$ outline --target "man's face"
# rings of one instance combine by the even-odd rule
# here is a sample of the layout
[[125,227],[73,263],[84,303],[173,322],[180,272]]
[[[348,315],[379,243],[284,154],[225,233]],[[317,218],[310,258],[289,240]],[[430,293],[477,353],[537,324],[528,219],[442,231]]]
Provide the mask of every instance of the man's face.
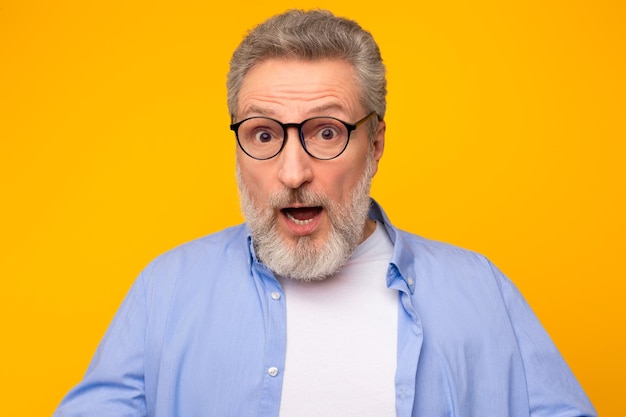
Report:
[[[317,160],[307,154],[299,141],[297,129],[289,127],[284,148],[276,157],[268,160],[254,160],[238,149],[237,156],[238,177],[243,211],[251,229],[258,257],[277,273],[303,279],[320,279],[336,271],[353,251],[355,246],[372,232],[373,224],[367,220],[367,209],[369,205],[369,184],[376,171],[384,146],[384,121],[379,123],[374,143],[370,144],[367,123],[352,132],[347,149],[337,158],[330,160]],[[359,86],[355,83],[352,65],[340,60],[307,61],[274,59],[265,61],[253,67],[245,77],[239,95],[237,121],[252,116],[270,117],[285,123],[297,123],[315,116],[332,116],[352,124],[367,115],[359,101]]]

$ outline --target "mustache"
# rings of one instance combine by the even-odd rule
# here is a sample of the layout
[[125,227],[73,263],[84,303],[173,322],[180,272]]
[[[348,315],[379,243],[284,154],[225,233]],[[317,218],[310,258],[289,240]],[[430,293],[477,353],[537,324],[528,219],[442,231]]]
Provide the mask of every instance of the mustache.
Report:
[[284,189],[271,195],[268,202],[270,207],[275,209],[279,209],[296,206],[315,207],[322,206],[320,207],[330,208],[334,205],[326,195],[312,191],[305,187],[301,187],[296,189]]

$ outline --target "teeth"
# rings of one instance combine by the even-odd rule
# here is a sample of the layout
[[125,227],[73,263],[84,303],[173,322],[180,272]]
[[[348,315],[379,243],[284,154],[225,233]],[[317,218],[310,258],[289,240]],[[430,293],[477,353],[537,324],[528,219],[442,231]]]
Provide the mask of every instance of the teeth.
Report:
[[311,223],[313,220],[313,218],[304,220],[301,220],[297,219],[287,212],[286,214],[288,218],[296,224],[299,225],[305,225]]

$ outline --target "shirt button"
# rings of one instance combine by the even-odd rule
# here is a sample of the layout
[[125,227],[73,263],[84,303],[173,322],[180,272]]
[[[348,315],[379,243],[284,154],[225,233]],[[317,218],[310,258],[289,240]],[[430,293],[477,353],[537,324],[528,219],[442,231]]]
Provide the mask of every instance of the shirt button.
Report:
[[408,278],[408,279],[407,281],[409,286],[412,286],[413,284],[413,280],[412,278]]
[[278,292],[272,292],[271,294],[271,298],[274,300],[279,300],[281,298],[281,294]]
[[270,376],[274,377],[278,375],[278,368],[276,367],[270,367],[267,372]]

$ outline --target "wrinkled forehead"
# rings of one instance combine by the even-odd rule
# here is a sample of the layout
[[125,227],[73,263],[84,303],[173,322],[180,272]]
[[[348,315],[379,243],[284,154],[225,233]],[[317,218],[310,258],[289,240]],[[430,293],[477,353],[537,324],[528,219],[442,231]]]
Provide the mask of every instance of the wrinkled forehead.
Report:
[[272,58],[259,62],[248,70],[242,81],[237,98],[237,112],[239,118],[254,113],[258,113],[258,109],[266,109],[271,112],[285,106],[303,106],[315,111],[334,110],[343,109],[360,113],[361,95],[362,90],[355,75],[354,66],[345,60],[334,59],[309,60],[277,58]]

